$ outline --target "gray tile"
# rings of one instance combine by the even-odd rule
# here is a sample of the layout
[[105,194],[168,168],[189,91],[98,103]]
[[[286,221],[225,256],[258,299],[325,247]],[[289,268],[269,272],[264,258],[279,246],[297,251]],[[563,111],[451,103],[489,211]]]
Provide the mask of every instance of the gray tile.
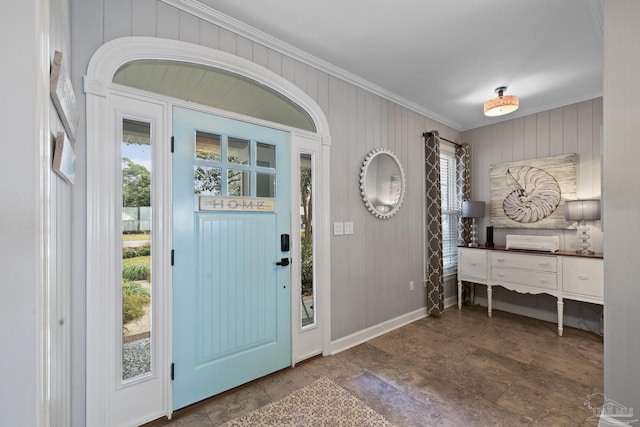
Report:
[[495,310],[492,318],[487,317],[485,307],[465,306],[462,310],[448,309],[438,318],[425,318],[335,355],[315,358],[300,364],[296,368],[283,371],[177,412],[173,420],[158,420],[150,426],[216,426],[277,400],[323,376],[328,377],[358,397],[397,426],[587,426],[591,414],[582,403],[590,393],[603,391],[603,338],[592,333],[572,328],[564,328],[564,337],[558,337],[555,324]]

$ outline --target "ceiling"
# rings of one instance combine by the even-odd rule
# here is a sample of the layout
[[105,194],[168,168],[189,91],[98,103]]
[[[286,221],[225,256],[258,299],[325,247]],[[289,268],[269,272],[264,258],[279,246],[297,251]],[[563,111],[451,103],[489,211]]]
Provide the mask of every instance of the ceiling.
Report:
[[[198,2],[251,27],[251,34],[266,37],[311,59],[311,63],[328,63],[335,74],[352,76],[352,81],[456,129],[462,131],[602,96],[603,40],[603,0],[402,0],[398,1],[344,0],[305,1],[297,0],[198,0]],[[483,103],[496,96],[494,89],[500,86],[508,86],[506,94],[520,97],[520,109],[506,117],[488,118],[483,115]]]

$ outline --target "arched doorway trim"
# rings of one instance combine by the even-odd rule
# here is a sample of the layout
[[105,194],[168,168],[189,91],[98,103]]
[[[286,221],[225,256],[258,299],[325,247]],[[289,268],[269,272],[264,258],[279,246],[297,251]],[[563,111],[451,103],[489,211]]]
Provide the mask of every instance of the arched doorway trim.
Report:
[[85,92],[100,95],[105,90],[103,86],[104,82],[111,82],[117,70],[126,63],[138,60],[161,60],[185,62],[217,68],[246,77],[264,85],[280,93],[301,107],[309,114],[316,125],[317,133],[320,137],[323,145],[330,145],[331,141],[328,122],[319,105],[309,96],[291,82],[269,70],[257,64],[240,57],[221,51],[202,46],[174,40],[148,37],[126,37],[112,40],[106,43],[97,50],[89,64],[85,84]]
[[[163,60],[189,63],[221,69],[253,80],[281,94],[307,112],[315,124],[316,133],[275,124],[274,127],[291,131],[292,153],[317,153],[316,199],[319,205],[316,227],[318,238],[317,256],[320,310],[321,325],[319,329],[322,353],[328,354],[330,350],[330,191],[330,150],[331,140],[328,123],[323,111],[315,101],[294,84],[262,66],[233,55],[206,47],[179,41],[145,37],[126,37],[107,42],[94,53],[84,79],[87,117],[86,151],[87,219],[86,223],[87,249],[86,275],[87,291],[87,403],[86,410],[87,420],[104,420],[108,425],[118,407],[114,394],[117,387],[105,380],[105,376],[112,375],[109,371],[112,357],[106,341],[117,334],[117,327],[112,324],[112,313],[116,304],[105,289],[118,281],[112,268],[115,258],[113,225],[119,215],[114,206],[117,194],[114,184],[118,182],[118,161],[109,142],[116,134],[113,126],[117,103],[145,102],[157,111],[158,135],[170,140],[170,110],[175,101],[113,83],[113,78],[118,69],[129,62],[140,60]],[[163,230],[171,229],[170,201],[171,183],[170,172],[161,174],[161,186],[166,189],[158,216]],[[171,387],[163,387],[165,405],[135,421],[141,423],[171,412]],[[168,260],[171,247],[170,233],[164,233],[161,244],[163,263],[161,275],[171,277],[171,268]],[[318,354],[300,349],[296,355],[295,328],[292,324],[293,362]],[[161,158],[161,171],[171,170],[170,154]],[[162,305],[168,314],[171,309],[169,289]],[[170,355],[170,337],[163,343],[165,355]],[[165,329],[170,330],[170,320],[162,319]]]

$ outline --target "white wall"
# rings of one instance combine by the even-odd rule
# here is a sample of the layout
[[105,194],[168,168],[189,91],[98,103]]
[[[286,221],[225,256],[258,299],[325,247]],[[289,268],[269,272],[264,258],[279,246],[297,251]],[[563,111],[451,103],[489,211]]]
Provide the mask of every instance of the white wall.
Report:
[[[490,166],[499,163],[577,153],[577,198],[600,198],[602,177],[601,156],[602,98],[594,99],[464,132],[463,141],[470,144],[472,164],[472,199],[486,201],[486,216],[479,222],[479,242],[485,242],[486,226],[490,225],[489,204],[491,197],[489,174]],[[494,309],[509,311],[553,322],[557,322],[557,310],[556,299],[547,295],[523,295],[497,287],[493,293]],[[567,300],[564,307],[566,325],[599,331],[602,306]],[[494,243],[499,246],[506,245],[506,234],[537,234],[560,236],[560,250],[576,250],[577,245],[576,230],[494,229]],[[602,221],[591,223],[592,250],[603,253],[603,242]],[[486,304],[486,286],[476,286],[477,303]]]
[[605,13],[604,120],[604,162],[605,178],[604,183],[605,257],[605,395],[628,408],[633,408],[637,420],[640,409],[640,369],[637,364],[640,359],[640,340],[637,335],[640,322],[640,281],[638,271],[638,243],[640,239],[640,188],[638,176],[638,160],[640,156],[640,28],[640,2],[633,0],[607,1]]
[[3,100],[0,104],[0,116],[2,121],[3,151],[0,157],[0,302],[0,407],[0,425],[7,426],[27,425],[34,426],[46,419],[46,340],[41,332],[46,319],[42,310],[45,306],[47,273],[41,254],[46,253],[47,234],[45,213],[48,193],[44,187],[46,175],[41,172],[41,165],[46,162],[48,138],[46,122],[48,118],[44,100],[48,99],[48,85],[45,86],[49,70],[44,61],[48,37],[48,9],[45,2],[32,1],[28,2],[3,2],[0,8],[0,27],[3,35],[0,39],[0,46],[4,60],[0,71]]

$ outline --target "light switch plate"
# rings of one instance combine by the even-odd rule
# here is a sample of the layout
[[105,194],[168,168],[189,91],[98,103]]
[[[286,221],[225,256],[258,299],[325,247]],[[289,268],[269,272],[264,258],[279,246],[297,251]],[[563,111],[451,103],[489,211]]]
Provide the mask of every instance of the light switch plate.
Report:
[[352,222],[344,222],[344,234],[346,235],[350,235],[354,234],[354,223]]
[[335,236],[344,235],[344,223],[342,222],[334,222],[334,229],[333,233]]

